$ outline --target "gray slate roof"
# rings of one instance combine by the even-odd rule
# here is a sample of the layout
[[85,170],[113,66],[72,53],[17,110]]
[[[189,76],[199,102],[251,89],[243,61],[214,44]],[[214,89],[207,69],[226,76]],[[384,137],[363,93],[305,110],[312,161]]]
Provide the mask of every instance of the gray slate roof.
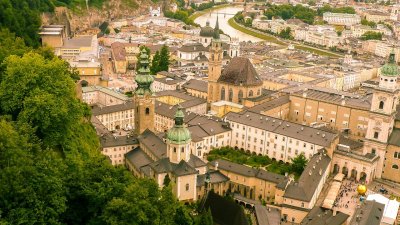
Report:
[[337,134],[326,131],[319,129],[306,126],[299,124],[294,123],[257,113],[246,111],[241,113],[229,112],[226,116],[228,121],[246,125],[279,134],[310,143],[325,147],[329,147],[332,142],[337,136]]
[[191,79],[183,85],[184,88],[196,90],[202,92],[208,92],[208,83],[205,81],[195,79]]
[[356,210],[351,221],[349,225],[380,225],[383,216],[385,205],[377,202],[375,201],[370,201],[366,200],[361,206],[361,207]]
[[145,146],[150,151],[159,159],[163,158],[167,156],[167,145],[155,134],[151,131],[147,129],[140,135],[138,137],[139,142]]
[[400,146],[400,129],[396,128],[394,128],[389,138],[388,144],[396,146]]
[[284,195],[285,198],[289,198],[307,202],[311,201],[312,198],[320,182],[323,177],[322,176],[328,168],[331,161],[331,158],[326,154],[320,151],[311,158],[299,179],[298,182],[293,182],[288,185]]
[[248,58],[238,57],[234,57],[223,71],[219,79],[218,78],[218,82],[226,83],[234,85],[254,86],[261,85],[263,83],[252,64]]
[[134,109],[134,103],[131,101],[121,104],[108,106],[101,107],[97,106],[93,106],[92,110],[92,114],[95,116],[97,116],[111,113]]
[[133,145],[138,144],[136,137],[132,136],[117,136],[109,135],[105,135],[100,138],[101,147],[102,146],[103,148],[112,147],[116,147],[120,146]]
[[142,168],[143,167],[151,163],[152,163],[152,161],[146,154],[146,153],[141,150],[140,147],[138,147],[134,149],[125,154],[125,156],[126,160],[130,162],[136,169],[136,170],[140,171]]
[[[211,170],[210,172],[209,170],[210,178],[210,183],[213,184],[221,183],[229,181],[229,178],[220,172],[219,171]],[[196,186],[199,187],[203,186],[205,185],[205,181],[206,175],[207,174],[197,175],[197,182]]]
[[278,98],[274,99],[270,101],[267,101],[263,103],[256,105],[250,108],[249,107],[249,111],[256,112],[254,113],[259,113],[267,111],[273,109],[277,107],[285,104],[290,103],[289,95],[285,95]]
[[343,213],[338,211],[335,216],[334,214],[333,216],[333,211],[329,209],[325,209],[318,206],[315,206],[306,216],[299,225],[341,225],[346,222],[347,218],[348,219],[349,215]]

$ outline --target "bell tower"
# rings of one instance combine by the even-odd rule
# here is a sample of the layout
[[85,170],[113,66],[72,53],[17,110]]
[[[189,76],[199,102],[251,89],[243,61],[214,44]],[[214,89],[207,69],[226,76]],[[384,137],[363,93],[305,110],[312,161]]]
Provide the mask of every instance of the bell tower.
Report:
[[218,84],[217,82],[221,74],[222,66],[223,53],[222,48],[222,43],[220,39],[219,29],[218,16],[217,18],[216,25],[214,29],[213,39],[212,40],[209,52],[208,78],[208,101],[209,103],[217,101],[218,91]]
[[150,75],[149,62],[149,57],[145,49],[141,50],[140,58],[141,66],[138,71],[138,73],[135,78],[136,84],[137,82],[137,87],[134,93],[135,117],[134,116],[135,124],[135,134],[140,135],[147,129],[154,131],[154,126],[155,104],[155,99],[151,90],[151,84],[153,83],[154,79],[152,75]]
[[189,130],[184,125],[184,114],[180,105],[178,105],[178,108],[175,114],[175,122],[174,127],[168,130],[167,135],[167,155],[172,163],[178,163],[182,160],[186,161],[186,162],[190,160],[190,156],[191,152],[190,149],[191,135]]
[[399,102],[399,87],[397,83],[399,73],[397,65],[395,61],[395,53],[392,51],[386,64],[380,68],[379,85],[373,91],[368,126],[365,138],[364,153],[370,153],[379,155],[379,160],[376,173],[375,172],[376,177],[380,178],[382,173],[383,164],[388,140],[393,130],[394,122],[395,120],[396,108]]

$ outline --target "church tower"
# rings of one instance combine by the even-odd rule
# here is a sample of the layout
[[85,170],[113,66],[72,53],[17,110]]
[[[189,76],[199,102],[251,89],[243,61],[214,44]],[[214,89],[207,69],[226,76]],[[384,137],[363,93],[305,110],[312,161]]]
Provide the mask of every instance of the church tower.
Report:
[[191,152],[190,149],[191,135],[189,130],[184,125],[184,114],[180,105],[179,105],[177,110],[175,114],[175,122],[174,127],[168,130],[167,135],[167,155],[172,163],[178,163],[182,160],[187,162],[190,160],[190,156]]
[[209,103],[217,101],[218,93],[218,84],[217,82],[221,74],[222,66],[223,53],[222,48],[222,43],[220,39],[218,16],[217,18],[216,25],[214,30],[213,39],[211,43],[210,49],[208,70],[208,101]]
[[152,92],[150,87],[154,80],[153,76],[150,75],[149,62],[149,57],[145,49],[142,49],[140,56],[140,63],[141,65],[135,78],[137,85],[138,85],[134,93],[135,115],[135,133],[138,135],[143,133],[147,129],[154,131],[154,126],[155,104],[155,99]]
[[379,85],[374,89],[372,99],[369,119],[365,142],[364,153],[370,153],[378,155],[380,157],[375,175],[379,178],[381,177],[387,144],[390,135],[393,129],[396,111],[399,100],[399,87],[397,83],[399,73],[397,65],[395,61],[395,53],[392,51],[386,64],[380,68],[380,74]]

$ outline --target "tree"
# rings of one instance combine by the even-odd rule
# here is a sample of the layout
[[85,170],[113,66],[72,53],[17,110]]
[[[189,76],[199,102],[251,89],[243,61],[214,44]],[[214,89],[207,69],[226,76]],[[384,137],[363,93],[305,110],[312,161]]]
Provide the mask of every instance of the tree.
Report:
[[160,55],[159,51],[156,51],[156,52],[152,60],[152,63],[150,69],[151,74],[157,74],[160,70]]
[[291,34],[291,29],[292,28],[288,27],[285,29],[281,30],[279,34],[277,35],[280,37],[286,39],[292,39],[293,37]]
[[196,222],[196,225],[213,225],[214,223],[213,224],[212,214],[210,208],[207,208],[209,209],[201,213]]
[[159,67],[159,71],[167,71],[169,70],[170,58],[169,48],[165,45],[163,45],[162,49],[161,47],[160,58]]
[[297,175],[300,176],[304,170],[305,167],[308,161],[304,155],[304,153],[303,153],[292,159],[291,170],[293,172]]
[[163,184],[164,186],[168,186],[170,183],[171,179],[170,179],[168,174],[167,174],[164,179]]
[[179,205],[176,210],[175,217],[174,216],[174,221],[176,225],[191,225],[193,224],[193,220],[190,216],[189,213],[185,207],[181,205]]
[[376,26],[376,23],[375,22],[366,20],[367,19],[362,19],[361,22],[362,25],[369,26],[373,28],[377,27]]
[[382,40],[382,33],[380,32],[368,31],[364,33],[361,37],[361,39],[366,40]]

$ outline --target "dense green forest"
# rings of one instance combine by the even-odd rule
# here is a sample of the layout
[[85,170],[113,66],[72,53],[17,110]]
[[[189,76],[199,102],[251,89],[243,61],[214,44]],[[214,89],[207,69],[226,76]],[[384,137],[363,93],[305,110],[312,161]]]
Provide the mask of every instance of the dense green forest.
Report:
[[70,70],[67,63],[54,56],[51,49],[26,47],[23,40],[6,29],[0,29],[0,208],[0,224],[154,224],[199,224],[203,215],[196,217],[191,216],[189,208],[180,204],[172,194],[170,185],[160,191],[157,184],[151,180],[134,178],[124,167],[113,167],[99,151],[99,142],[94,128],[90,123],[91,112],[89,107],[76,98],[75,87],[76,74]]

